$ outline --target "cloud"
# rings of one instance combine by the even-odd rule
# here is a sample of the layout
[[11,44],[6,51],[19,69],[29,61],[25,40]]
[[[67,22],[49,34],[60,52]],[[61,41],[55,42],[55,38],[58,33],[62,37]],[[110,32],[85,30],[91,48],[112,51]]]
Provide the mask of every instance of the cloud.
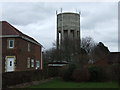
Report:
[[45,4],[46,3],[38,3],[40,4],[36,3],[30,3],[26,2],[28,3],[3,3],[3,17],[4,15],[3,19],[6,19],[15,25],[27,25],[33,23],[41,22],[41,24],[44,20],[49,18],[49,13],[51,16],[51,12],[52,8],[48,8]]
[[81,12],[80,18],[81,26],[81,37],[90,36],[97,42],[101,41],[110,48],[111,51],[117,51],[118,37],[118,26],[117,24],[118,20],[117,15],[118,15],[117,11],[118,11],[117,3],[113,2],[104,2],[102,3],[90,2],[84,3],[86,2],[61,2],[63,3],[57,2],[35,2],[28,3],[30,2],[14,3],[16,2],[12,3],[13,2],[9,3],[2,3],[2,9],[3,13],[2,16],[2,20],[6,20],[7,21],[26,34],[29,35],[37,40],[47,49],[51,47],[52,47],[52,42],[54,42],[56,38],[56,13],[55,15],[56,9],[60,14],[60,8],[62,8],[63,12],[68,11],[76,12],[76,10],[78,14],[80,10]]
[[[41,43],[47,50],[48,48],[52,47],[52,44],[55,40],[55,28],[53,23],[50,22],[53,21],[54,21],[54,17],[53,17],[49,19],[46,19],[41,25],[41,22],[29,24],[25,26],[19,25],[15,25],[17,28],[27,35],[31,36]],[[47,26],[46,24],[47,22]]]
[[[83,17],[84,17],[84,19],[83,21],[82,19],[81,26],[82,24],[82,29],[95,29],[97,23],[98,24],[106,22],[109,22],[114,19],[117,19],[117,14],[118,16],[117,11],[117,4],[113,3],[114,4],[108,3],[101,3],[103,4],[98,5],[100,4],[92,4],[92,7],[90,3],[90,7],[88,10],[87,8],[88,14],[86,14],[85,18],[84,15],[83,13],[83,16],[81,15]],[[86,9],[84,10],[83,11],[84,14],[84,11],[86,11]]]

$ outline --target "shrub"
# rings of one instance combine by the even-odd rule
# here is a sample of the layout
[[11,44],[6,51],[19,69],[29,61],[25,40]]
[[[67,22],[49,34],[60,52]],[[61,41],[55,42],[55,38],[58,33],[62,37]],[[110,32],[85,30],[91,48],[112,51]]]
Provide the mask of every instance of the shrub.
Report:
[[89,73],[87,68],[77,68],[79,69],[75,69],[73,72],[72,76],[73,80],[79,82],[84,81],[88,81],[89,79]]
[[111,80],[112,79],[114,81],[119,81],[120,79],[120,64],[119,64],[115,63],[117,64],[112,64],[110,68],[111,68],[112,74]]
[[48,71],[51,72],[47,75],[50,77],[57,77],[59,72],[59,67],[48,67]]
[[75,68],[76,68],[74,64],[71,64],[67,67],[65,67],[60,70],[60,74],[59,74],[62,79],[66,81],[68,81],[72,80],[72,74]]
[[92,66],[88,67],[88,68],[90,76],[90,79],[88,80],[93,81],[106,81],[106,73],[103,67],[97,66]]

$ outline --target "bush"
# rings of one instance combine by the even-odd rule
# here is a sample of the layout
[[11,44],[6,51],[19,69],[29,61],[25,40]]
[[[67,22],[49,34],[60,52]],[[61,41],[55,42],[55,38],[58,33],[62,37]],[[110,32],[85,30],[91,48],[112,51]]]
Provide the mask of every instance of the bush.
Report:
[[48,76],[53,77],[57,77],[59,72],[59,67],[47,67],[50,69],[48,69],[50,73],[49,74]]
[[72,74],[75,68],[76,68],[74,64],[70,64],[68,67],[65,67],[61,69],[60,74],[59,74],[62,79],[66,81],[68,81],[72,80]]
[[116,63],[117,64],[112,64],[109,68],[109,73],[110,71],[109,75],[110,73],[109,77],[110,75],[110,80],[113,81],[119,81],[120,79],[120,65]]
[[90,81],[96,81],[94,82],[99,81],[97,82],[102,81],[106,81],[106,72],[103,67],[97,66],[92,66],[88,67],[88,68],[90,76],[90,80],[89,78]]
[[88,81],[89,79],[89,73],[87,68],[78,68],[80,69],[75,69],[73,72],[72,76],[73,80],[79,82],[84,81]]

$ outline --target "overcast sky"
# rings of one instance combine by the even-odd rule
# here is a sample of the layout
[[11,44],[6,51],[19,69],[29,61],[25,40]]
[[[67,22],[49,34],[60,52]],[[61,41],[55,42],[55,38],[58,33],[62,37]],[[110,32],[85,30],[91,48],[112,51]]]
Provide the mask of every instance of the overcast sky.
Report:
[[118,3],[116,2],[100,2],[102,3],[94,2],[60,2],[62,3],[56,2],[32,2],[15,2],[17,3],[13,2],[8,3],[2,3],[2,18],[0,18],[2,20],[7,21],[21,31],[26,34],[32,37],[39,42],[46,48],[44,49],[48,49],[52,47],[52,43],[55,42],[56,38],[56,11],[57,9],[59,13],[60,12],[60,8],[62,8],[63,12],[79,12],[80,10],[81,14],[80,18],[81,28],[81,38],[84,37],[89,36],[93,38],[97,43],[99,42],[103,42],[109,49],[109,50],[113,52],[118,51]]

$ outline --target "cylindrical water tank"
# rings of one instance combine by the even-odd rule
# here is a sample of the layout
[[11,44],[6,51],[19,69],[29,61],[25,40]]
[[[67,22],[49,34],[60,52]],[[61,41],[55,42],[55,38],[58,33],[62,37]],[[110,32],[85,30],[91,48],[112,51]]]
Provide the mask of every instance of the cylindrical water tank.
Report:
[[58,31],[67,30],[73,30],[80,31],[80,15],[77,13],[66,12],[64,13],[59,13],[57,16],[57,29]]

